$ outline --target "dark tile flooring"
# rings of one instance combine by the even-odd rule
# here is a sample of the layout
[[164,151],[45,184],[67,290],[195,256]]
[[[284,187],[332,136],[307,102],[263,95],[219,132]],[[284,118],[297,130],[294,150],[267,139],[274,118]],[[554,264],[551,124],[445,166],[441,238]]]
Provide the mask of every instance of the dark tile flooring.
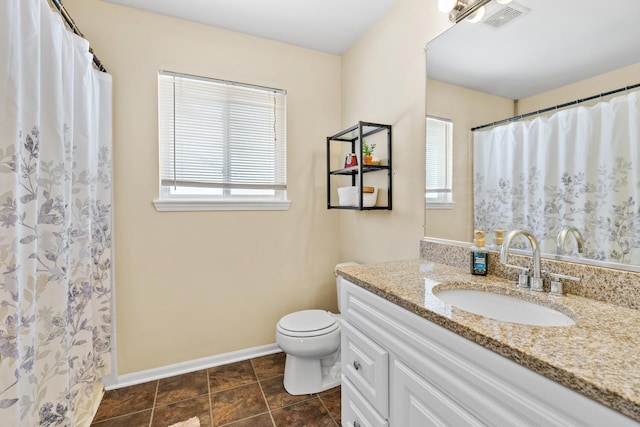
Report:
[[337,387],[321,393],[294,397],[284,390],[283,381],[285,353],[277,353],[270,355],[119,389],[106,392],[91,427],[163,427],[198,416],[202,427],[291,427],[340,426],[341,390]]

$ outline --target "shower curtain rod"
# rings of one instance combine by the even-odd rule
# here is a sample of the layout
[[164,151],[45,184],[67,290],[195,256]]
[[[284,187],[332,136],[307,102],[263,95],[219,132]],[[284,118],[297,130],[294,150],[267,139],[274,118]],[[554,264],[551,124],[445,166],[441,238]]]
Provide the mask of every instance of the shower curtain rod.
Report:
[[523,119],[528,117],[537,115],[585,102],[595,99],[630,90],[640,87],[640,84],[633,84],[635,85],[628,86],[585,98],[572,101],[562,104],[536,111],[520,115],[494,122],[471,128],[471,132],[489,127],[505,124]]
[[[62,0],[51,0],[51,1],[72,31],[77,35],[81,37],[86,39],[73,20],[67,11],[62,3]],[[94,50],[89,46],[89,51],[93,56],[93,62],[98,70],[106,73],[108,71],[106,69],[98,58],[93,51]]]

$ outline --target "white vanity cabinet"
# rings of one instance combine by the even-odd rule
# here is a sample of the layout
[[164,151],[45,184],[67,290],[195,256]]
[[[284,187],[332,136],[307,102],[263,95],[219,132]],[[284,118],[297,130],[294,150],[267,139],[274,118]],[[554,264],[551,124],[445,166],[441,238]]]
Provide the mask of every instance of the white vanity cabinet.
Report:
[[342,348],[342,424],[349,427],[381,426],[402,427],[454,426],[638,426],[637,422],[619,413],[425,319],[341,278]]

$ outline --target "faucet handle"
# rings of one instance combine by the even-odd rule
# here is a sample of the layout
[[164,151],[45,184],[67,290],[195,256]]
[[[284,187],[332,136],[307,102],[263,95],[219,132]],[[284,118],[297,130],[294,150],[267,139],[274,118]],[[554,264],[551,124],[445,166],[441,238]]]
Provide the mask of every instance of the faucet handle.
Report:
[[581,278],[573,276],[566,275],[557,273],[549,273],[552,278],[557,279],[565,279],[575,281],[579,281],[582,279]]
[[564,296],[565,294],[563,289],[563,285],[561,279],[571,280],[574,281],[579,282],[580,278],[578,277],[560,274],[558,273],[549,273],[552,279],[550,283],[550,289],[549,294],[556,296]]
[[528,288],[530,287],[529,280],[529,268],[508,264],[503,264],[507,267],[514,268],[520,270],[521,270],[521,272],[518,277],[517,287],[522,288]]

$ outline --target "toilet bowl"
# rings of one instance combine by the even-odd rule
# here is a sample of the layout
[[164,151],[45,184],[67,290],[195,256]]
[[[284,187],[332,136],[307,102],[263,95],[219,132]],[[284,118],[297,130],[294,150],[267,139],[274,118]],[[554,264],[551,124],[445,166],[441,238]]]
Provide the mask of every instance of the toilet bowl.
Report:
[[[284,387],[289,394],[298,395],[317,393],[340,385],[340,316],[323,310],[302,310],[283,316],[278,323],[276,330],[276,343],[286,355],[284,379]],[[336,276],[336,285],[338,293],[338,303],[340,300],[340,278]],[[355,264],[353,263],[337,264],[337,267]]]
[[276,342],[286,355],[284,381],[284,386],[288,393],[294,395],[300,395],[320,392],[338,386],[340,382],[339,356],[340,342],[340,325],[338,316],[322,310],[304,310],[285,315],[278,323],[276,333]]

